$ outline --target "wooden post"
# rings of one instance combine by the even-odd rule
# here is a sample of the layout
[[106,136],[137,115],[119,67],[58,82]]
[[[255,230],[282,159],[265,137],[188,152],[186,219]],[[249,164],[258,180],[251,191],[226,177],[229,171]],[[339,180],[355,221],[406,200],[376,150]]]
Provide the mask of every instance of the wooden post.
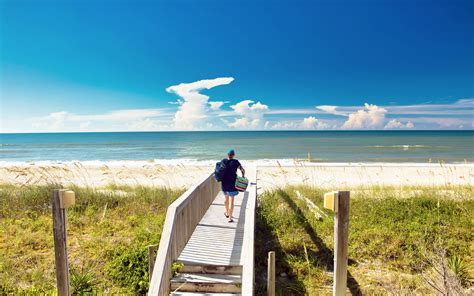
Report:
[[66,218],[66,210],[61,206],[62,204],[61,199],[65,190],[54,189],[52,195],[52,208],[53,226],[53,230],[55,253],[55,260],[57,284],[58,296],[70,296],[69,279],[69,270],[67,252]]
[[334,230],[335,234],[334,243],[334,275],[333,296],[341,296],[345,295],[347,284],[347,273],[348,251],[348,235],[349,217],[350,191],[339,191],[337,201],[337,212],[334,218]]
[[268,272],[267,279],[267,290],[268,296],[275,296],[275,283],[276,285],[275,276],[275,252],[271,250],[268,254],[268,267],[267,274]]
[[152,278],[155,262],[157,249],[158,245],[150,245],[147,247],[148,251],[148,269],[149,281],[150,283]]

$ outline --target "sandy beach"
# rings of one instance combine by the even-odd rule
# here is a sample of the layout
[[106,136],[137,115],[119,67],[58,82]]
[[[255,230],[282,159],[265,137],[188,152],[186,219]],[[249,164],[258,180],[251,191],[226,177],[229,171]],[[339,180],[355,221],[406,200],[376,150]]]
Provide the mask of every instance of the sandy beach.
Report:
[[[458,185],[474,185],[474,164],[388,163],[321,163],[299,162],[288,160],[275,160],[247,161],[243,160],[242,164],[247,167],[257,166],[258,184],[259,189],[267,190],[287,185],[297,185],[302,184],[330,188],[344,189],[345,187],[368,186],[398,186],[421,185],[425,186]],[[119,161],[101,162],[93,161],[20,163],[8,162],[0,163],[0,179],[2,184],[37,184],[60,183],[66,185],[73,185],[93,187],[104,187],[108,185],[125,185],[164,186],[174,188],[186,188],[193,185],[213,171],[215,161],[162,160],[164,161]]]

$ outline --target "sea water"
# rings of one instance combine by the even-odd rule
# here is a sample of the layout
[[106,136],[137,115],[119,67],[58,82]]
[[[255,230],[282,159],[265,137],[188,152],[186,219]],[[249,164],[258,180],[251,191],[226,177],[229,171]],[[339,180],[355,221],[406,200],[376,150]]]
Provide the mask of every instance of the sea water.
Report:
[[192,160],[211,160],[223,158],[229,148],[235,149],[238,158],[250,160],[263,159],[308,159],[312,161],[329,162],[437,162],[458,163],[474,161],[474,131],[231,131],[221,131],[217,132],[127,132],[105,133],[48,133],[26,134],[0,134],[0,162],[70,161],[163,160],[187,159]]

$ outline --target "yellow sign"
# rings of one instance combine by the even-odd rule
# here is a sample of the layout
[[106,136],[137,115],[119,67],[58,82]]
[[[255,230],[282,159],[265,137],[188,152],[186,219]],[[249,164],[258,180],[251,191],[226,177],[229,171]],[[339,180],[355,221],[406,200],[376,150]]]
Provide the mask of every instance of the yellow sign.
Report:
[[74,191],[68,190],[67,191],[63,191],[61,197],[60,195],[60,200],[61,208],[68,208],[74,205],[75,203],[75,195]]
[[338,210],[338,192],[336,191],[332,191],[334,192],[329,192],[324,194],[324,208],[337,212]]

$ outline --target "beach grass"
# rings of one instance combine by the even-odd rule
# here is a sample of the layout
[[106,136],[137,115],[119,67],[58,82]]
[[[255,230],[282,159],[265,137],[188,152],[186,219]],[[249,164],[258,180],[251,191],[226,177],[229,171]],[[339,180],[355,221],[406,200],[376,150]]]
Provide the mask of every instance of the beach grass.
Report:
[[[401,295],[434,293],[426,281],[438,281],[432,272],[433,265],[441,251],[457,275],[456,279],[466,287],[470,284],[473,259],[474,190],[471,186],[405,187],[369,187],[351,188],[349,263],[349,284],[351,292],[372,295],[396,294]],[[68,232],[68,250],[70,261],[72,291],[80,293],[89,292],[113,294],[140,294],[148,290],[147,245],[159,243],[167,206],[184,191],[158,187],[109,185],[101,188],[71,187],[76,193],[76,205],[67,210]],[[307,186],[288,186],[278,189],[261,193],[258,200],[255,259],[257,295],[265,295],[267,252],[273,250],[277,255],[277,290],[280,295],[330,295],[332,282],[333,214],[322,207],[324,189]],[[0,185],[0,293],[50,294],[55,292],[54,251],[50,201],[52,188],[62,188],[58,185],[39,186],[35,185],[22,186]],[[309,206],[308,201],[313,202],[320,210]]]
[[[129,294],[144,293],[148,288],[148,272],[147,245],[159,243],[167,206],[184,191],[166,188],[117,186],[102,188],[69,187],[76,192],[76,205],[67,210],[68,249],[71,273],[72,292],[91,292],[113,294]],[[24,186],[0,185],[0,294],[12,293],[41,294],[53,294],[55,287],[54,258],[54,248],[52,231],[51,202],[51,189],[62,187],[58,185],[38,186]]]
[[[435,294],[435,290],[428,282],[440,283],[433,271],[433,266],[441,262],[461,261],[464,273],[454,271],[453,281],[467,288],[471,285],[473,256],[474,202],[473,188],[468,186],[458,187],[407,187],[402,188],[388,187],[354,188],[351,192],[349,235],[349,267],[348,284],[353,295],[396,295]],[[257,295],[265,295],[267,251],[275,251],[277,260],[277,291],[282,295],[331,295],[332,284],[334,225],[332,212],[323,209],[323,189],[306,186],[288,187],[263,193],[259,197],[259,205],[257,213],[256,254]],[[313,207],[308,206],[308,200],[315,204],[320,210],[315,211]]]

